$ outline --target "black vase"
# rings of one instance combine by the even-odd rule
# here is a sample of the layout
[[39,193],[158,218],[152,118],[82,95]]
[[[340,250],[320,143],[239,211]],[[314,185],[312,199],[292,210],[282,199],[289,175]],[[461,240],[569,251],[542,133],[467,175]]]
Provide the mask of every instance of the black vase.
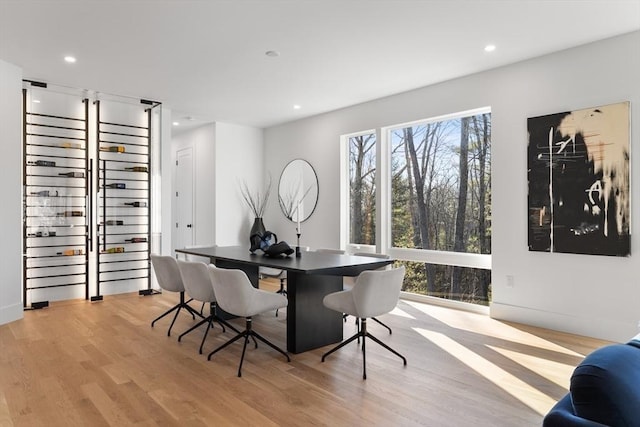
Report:
[[250,252],[253,253],[260,248],[261,237],[266,230],[262,218],[255,218],[252,226],[250,232]]

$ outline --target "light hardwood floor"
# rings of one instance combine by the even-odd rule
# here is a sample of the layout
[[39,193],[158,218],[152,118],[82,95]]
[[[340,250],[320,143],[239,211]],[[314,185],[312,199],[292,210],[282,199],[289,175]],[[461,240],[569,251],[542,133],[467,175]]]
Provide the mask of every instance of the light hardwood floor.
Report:
[[[408,365],[374,343],[367,342],[367,381],[361,380],[362,357],[356,344],[349,345],[320,363],[321,354],[330,347],[292,356],[291,363],[265,345],[248,349],[241,379],[236,376],[242,344],[233,345],[207,361],[206,354],[231,336],[217,327],[208,336],[204,355],[197,354],[202,332],[196,330],[178,343],[176,337],[194,323],[190,316],[181,313],[170,337],[166,334],[170,319],[166,317],[151,328],[150,321],[178,301],[175,293],[143,297],[133,294],[106,297],[102,302],[73,301],[53,303],[48,309],[24,312],[24,319],[0,327],[0,426],[306,426],[311,425],[342,426],[539,426],[546,411],[567,391],[569,375],[585,354],[607,342],[489,319],[485,316],[401,300],[396,311],[380,318],[394,329],[393,336],[372,322],[368,330],[407,357]],[[276,318],[272,312],[255,318],[255,329],[281,346],[285,344],[285,310]],[[352,317],[344,325],[345,338],[356,332]]]

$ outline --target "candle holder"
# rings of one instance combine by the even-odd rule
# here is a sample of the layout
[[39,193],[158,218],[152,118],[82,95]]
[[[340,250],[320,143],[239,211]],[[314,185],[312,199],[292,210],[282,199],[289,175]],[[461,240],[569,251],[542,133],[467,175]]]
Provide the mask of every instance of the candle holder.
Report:
[[301,233],[298,232],[296,233],[297,237],[297,244],[295,250],[295,257],[297,258],[301,257],[301,253],[300,240]]

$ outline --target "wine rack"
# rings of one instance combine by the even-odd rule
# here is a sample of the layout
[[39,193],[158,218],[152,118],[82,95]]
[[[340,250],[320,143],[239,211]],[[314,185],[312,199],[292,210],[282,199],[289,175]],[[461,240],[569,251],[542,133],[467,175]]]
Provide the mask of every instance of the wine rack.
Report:
[[95,101],[96,119],[96,155],[98,171],[97,184],[97,279],[96,294],[90,298],[94,301],[102,299],[102,287],[120,282],[139,282],[138,290],[142,294],[151,293],[150,270],[151,208],[150,204],[151,182],[150,178],[151,140],[151,109],[137,106],[118,122],[110,117],[121,117],[117,114],[111,114],[108,119],[104,119],[105,107],[100,101]]
[[89,255],[90,241],[89,224],[87,220],[89,186],[88,127],[88,100],[61,94],[35,93],[30,100],[27,89],[23,89],[23,302],[24,308],[40,308],[48,305],[49,301],[44,298],[47,294],[44,290],[61,293],[65,287],[66,295],[81,293],[84,286],[84,298],[89,298]]

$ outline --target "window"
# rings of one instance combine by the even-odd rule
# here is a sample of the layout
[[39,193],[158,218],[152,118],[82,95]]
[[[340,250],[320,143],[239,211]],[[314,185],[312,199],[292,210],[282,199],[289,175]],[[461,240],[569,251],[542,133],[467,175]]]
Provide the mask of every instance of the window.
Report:
[[[374,131],[348,137],[349,149],[349,220],[351,244],[376,245],[375,233],[380,233],[382,246],[375,251],[388,253],[408,268],[403,290],[407,292],[487,305],[490,299],[491,205],[491,157],[490,153],[491,131],[491,116],[488,108],[383,129],[376,163],[376,139]],[[376,192],[375,180],[376,170],[389,172],[381,174],[379,188]],[[375,226],[376,209],[388,212],[378,217],[382,223]]]
[[348,141],[349,153],[349,204],[350,208],[349,243],[356,245],[375,245],[376,229],[376,134],[374,132],[349,137]]

